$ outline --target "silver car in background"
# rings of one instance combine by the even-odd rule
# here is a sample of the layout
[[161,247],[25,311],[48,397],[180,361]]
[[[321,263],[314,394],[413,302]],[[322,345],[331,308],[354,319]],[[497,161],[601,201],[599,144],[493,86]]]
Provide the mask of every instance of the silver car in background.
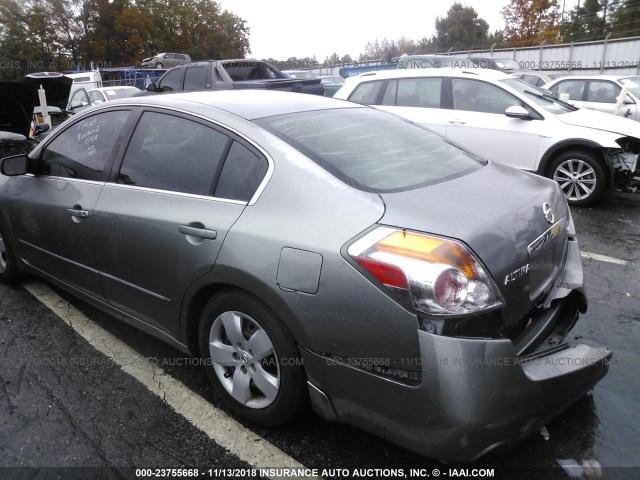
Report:
[[181,65],[191,63],[191,58],[188,54],[170,53],[166,53],[159,53],[153,57],[149,57],[142,60],[141,65],[142,68],[170,68]]
[[30,154],[4,158],[0,166],[0,281],[17,281],[22,273],[34,274],[187,353],[204,358],[210,382],[232,411],[263,426],[283,424],[310,405],[322,417],[355,425],[422,454],[447,460],[472,460],[493,449],[530,436],[588,392],[607,371],[611,354],[607,349],[569,344],[564,338],[587,306],[577,239],[566,199],[553,181],[474,157],[433,133],[393,115],[372,108],[322,97],[265,91],[216,91],[130,98],[106,103],[76,114]]

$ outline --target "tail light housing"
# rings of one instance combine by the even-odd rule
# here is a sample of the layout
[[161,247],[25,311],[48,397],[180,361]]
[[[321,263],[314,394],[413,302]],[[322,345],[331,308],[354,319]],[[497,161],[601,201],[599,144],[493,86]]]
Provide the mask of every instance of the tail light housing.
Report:
[[412,307],[421,312],[436,315],[457,315],[477,312],[502,306],[504,301],[493,280],[481,263],[469,249],[461,243],[450,239],[391,227],[379,226],[351,244],[347,250],[349,256],[393,293],[400,293],[399,297],[408,299]]

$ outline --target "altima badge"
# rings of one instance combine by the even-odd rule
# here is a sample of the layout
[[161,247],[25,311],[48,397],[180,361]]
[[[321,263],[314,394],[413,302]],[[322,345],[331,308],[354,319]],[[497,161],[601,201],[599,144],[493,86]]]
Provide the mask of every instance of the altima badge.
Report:
[[554,214],[553,216],[552,210],[549,204],[545,202],[544,202],[542,206],[543,213],[546,220],[549,224],[553,224],[554,222]]
[[527,264],[510,273],[505,276],[504,283],[505,286],[529,273],[530,268],[530,264]]

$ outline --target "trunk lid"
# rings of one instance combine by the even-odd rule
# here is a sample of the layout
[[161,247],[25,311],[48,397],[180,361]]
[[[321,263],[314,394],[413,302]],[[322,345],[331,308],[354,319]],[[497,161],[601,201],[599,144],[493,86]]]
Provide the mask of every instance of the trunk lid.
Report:
[[[517,320],[541,302],[551,289],[564,264],[567,234],[568,207],[556,184],[548,179],[490,162],[483,168],[470,174],[439,184],[403,192],[381,194],[387,209],[379,223],[454,238],[462,241],[470,247],[487,268],[506,302],[503,313],[505,323],[509,324]],[[546,202],[549,206],[554,219],[550,222],[545,217],[543,206]]]

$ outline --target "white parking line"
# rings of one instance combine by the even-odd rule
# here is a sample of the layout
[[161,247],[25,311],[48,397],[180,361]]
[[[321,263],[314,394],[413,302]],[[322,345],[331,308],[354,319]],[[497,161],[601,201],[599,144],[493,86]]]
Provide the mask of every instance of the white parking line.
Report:
[[604,255],[589,252],[581,251],[581,257],[586,258],[615,264],[622,265],[626,265],[629,263],[628,261]]
[[170,376],[162,369],[93,322],[82,313],[63,299],[45,284],[36,281],[24,282],[23,287],[70,326],[97,350],[108,357],[124,371],[139,381],[195,426],[206,434],[217,443],[257,469],[265,468],[307,469],[305,467],[260,436],[249,430],[188,388],[184,384]]

